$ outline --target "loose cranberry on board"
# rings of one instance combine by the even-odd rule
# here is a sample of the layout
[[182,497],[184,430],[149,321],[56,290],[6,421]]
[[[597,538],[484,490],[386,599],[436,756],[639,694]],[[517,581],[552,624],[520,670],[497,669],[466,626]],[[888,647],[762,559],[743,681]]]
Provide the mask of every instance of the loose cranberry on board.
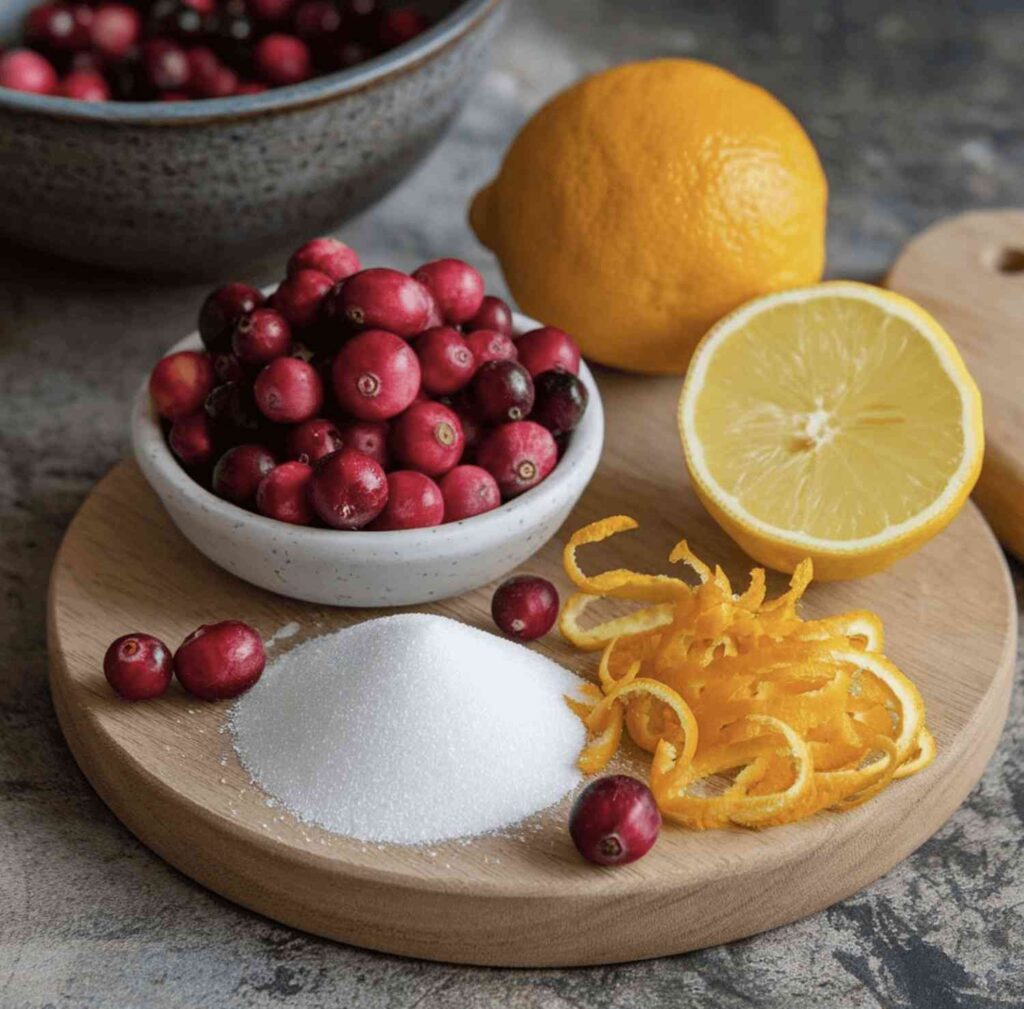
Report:
[[174,670],[183,687],[191,694],[203,700],[211,701],[236,697],[251,688],[259,679],[265,666],[265,651],[259,634],[249,625],[237,620],[229,620],[200,627],[188,636],[174,655]]
[[108,647],[103,660],[104,675],[113,690],[125,700],[135,701],[153,698],[164,694],[173,676],[172,653],[163,642],[150,635],[136,632],[119,637]]

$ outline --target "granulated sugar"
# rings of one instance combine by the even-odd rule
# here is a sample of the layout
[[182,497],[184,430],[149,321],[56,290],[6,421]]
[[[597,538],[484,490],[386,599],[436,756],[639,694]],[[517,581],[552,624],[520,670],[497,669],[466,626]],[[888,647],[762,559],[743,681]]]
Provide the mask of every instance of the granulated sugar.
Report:
[[580,781],[575,762],[585,741],[584,727],[563,702],[563,694],[574,694],[581,680],[550,660],[522,646],[446,618],[421,614],[406,614],[373,620],[303,643],[271,662],[258,684],[236,702],[229,721],[237,754],[256,783],[300,819],[365,841],[419,844],[498,830],[558,801]]

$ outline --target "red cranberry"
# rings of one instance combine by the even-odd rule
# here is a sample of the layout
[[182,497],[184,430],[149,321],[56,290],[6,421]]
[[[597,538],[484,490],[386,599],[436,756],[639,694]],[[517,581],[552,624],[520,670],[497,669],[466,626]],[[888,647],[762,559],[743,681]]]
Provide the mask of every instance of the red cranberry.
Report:
[[388,446],[390,426],[387,421],[349,420],[339,426],[342,447],[353,449],[362,453],[373,459],[387,471],[390,464],[390,457]]
[[273,23],[282,21],[290,15],[295,4],[295,0],[247,0],[246,7],[251,15],[260,20]]
[[214,372],[209,359],[205,354],[194,351],[182,351],[167,356],[158,362],[151,373],[149,383],[149,391],[157,412],[166,419],[173,420],[200,410],[214,385]]
[[393,333],[382,330],[369,330],[349,340],[342,348],[335,359],[332,372],[333,387],[339,403],[350,415],[367,420],[382,420],[398,415],[412,403],[420,387],[421,373],[418,359],[408,344]]
[[478,368],[489,361],[506,360],[516,360],[518,355],[516,345],[510,337],[494,330],[475,330],[466,337],[466,342],[473,352]]
[[253,504],[260,483],[276,464],[274,457],[264,446],[256,444],[242,444],[230,449],[222,455],[214,468],[211,487],[216,495],[237,505],[248,507]]
[[256,510],[263,515],[289,524],[308,525],[313,521],[314,515],[308,499],[308,486],[313,473],[311,465],[300,461],[288,461],[277,466],[264,477],[257,488],[256,499]]
[[372,268],[352,275],[336,290],[342,313],[349,323],[359,329],[381,329],[409,338],[427,329],[435,306],[432,296],[424,286],[406,274],[388,268]]
[[299,358],[280,357],[266,365],[257,377],[254,384],[254,392],[259,409],[267,418],[276,423],[299,423],[315,416],[321,409],[324,399],[323,383],[315,367]]
[[379,29],[379,39],[382,46],[386,48],[392,48],[405,43],[425,31],[428,26],[427,20],[418,12],[410,8],[400,8],[385,13],[382,18]]
[[254,55],[256,69],[262,79],[271,85],[282,86],[299,83],[308,79],[312,73],[312,60],[309,48],[302,40],[290,35],[275,33],[265,37],[257,44]]
[[320,417],[303,422],[290,430],[287,437],[287,454],[292,459],[311,464],[341,449],[344,445],[340,431],[332,421]]
[[65,97],[82,101],[101,102],[109,100],[111,96],[109,86],[102,74],[92,71],[79,70],[68,73],[60,84],[60,94]]
[[221,62],[213,50],[203,45],[189,49],[187,55],[190,70],[189,77],[190,93],[197,98],[217,98],[230,96],[236,92],[238,85],[238,78],[236,73]]
[[569,831],[576,848],[587,861],[604,866],[628,864],[645,855],[655,843],[661,827],[661,816],[652,792],[643,782],[626,775],[614,775],[601,778],[588,784],[575,801],[569,819]]
[[216,352],[209,355],[218,384],[230,382],[239,382],[245,380],[246,374],[240,361],[233,353],[221,352]]
[[229,352],[234,330],[240,319],[265,303],[265,297],[259,290],[246,284],[230,283],[216,289],[207,296],[200,310],[198,325],[200,336],[208,351]]
[[464,387],[474,375],[476,363],[472,352],[459,332],[452,327],[445,326],[429,329],[416,338],[414,346],[421,368],[423,389],[429,394],[437,396],[451,394]]
[[417,470],[430,476],[438,476],[448,471],[458,464],[462,455],[464,444],[464,436],[459,418],[451,409],[438,402],[427,401],[415,404],[393,422],[390,447],[395,457],[404,467]]
[[476,373],[470,391],[475,414],[486,425],[495,425],[511,421],[519,421],[529,416],[534,402],[534,384],[529,373],[521,364],[511,360],[498,360],[485,363]]
[[587,408],[589,396],[586,386],[577,376],[565,371],[550,370],[538,375],[534,383],[536,394],[531,419],[547,428],[556,437],[575,431]]
[[266,438],[266,429],[271,426],[258,409],[252,387],[248,382],[228,382],[214,388],[207,398],[203,409],[209,419],[215,442],[221,449],[246,442],[252,442]]
[[74,52],[88,48],[90,41],[90,26],[93,15],[92,9],[84,4],[44,3],[31,11],[25,22],[25,36],[28,43],[50,52]]
[[480,308],[474,316],[466,322],[466,329],[470,332],[477,330],[494,330],[508,337],[513,337],[513,320],[512,313],[506,302],[495,296],[485,296],[482,301]]
[[454,522],[487,512],[500,506],[501,502],[500,492],[495,479],[485,470],[475,465],[459,465],[440,478],[439,484],[444,501],[444,522]]
[[422,473],[411,470],[398,470],[387,475],[389,492],[387,505],[381,513],[367,528],[376,531],[387,531],[430,527],[440,525],[444,517],[444,502],[438,485],[429,477]]
[[430,290],[438,306],[444,321],[451,325],[458,325],[472,318],[480,309],[484,295],[484,280],[476,269],[461,260],[450,258],[426,263],[413,273],[413,277]]
[[132,633],[118,638],[108,647],[103,660],[104,675],[112,688],[122,698],[132,701],[149,699],[162,695],[169,685],[173,674],[173,665],[171,652],[163,642],[153,636],[142,633]]
[[566,371],[574,375],[578,373],[580,361],[580,350],[574,340],[562,330],[552,327],[543,327],[529,332],[520,337],[516,343],[520,361],[530,372],[533,377],[550,370],[559,370]]
[[496,480],[504,498],[514,497],[537,485],[548,476],[557,462],[557,447],[551,434],[542,426],[531,421],[519,421],[502,425],[488,434],[481,443],[476,454],[478,464],[489,471]]
[[333,528],[349,530],[360,529],[377,517],[388,502],[388,484],[383,468],[370,457],[352,449],[344,449],[321,460],[314,469],[309,491],[310,502],[320,519]]
[[0,86],[18,91],[41,94],[52,94],[56,91],[58,84],[57,72],[46,58],[30,50],[24,49],[13,49],[0,56]]
[[189,62],[184,49],[176,43],[167,39],[159,38],[144,42],[142,48],[142,60],[147,78],[152,87],[160,91],[184,91],[188,88],[190,71]]
[[265,666],[265,653],[261,638],[253,628],[240,621],[225,621],[201,626],[187,637],[174,655],[174,671],[187,692],[201,699],[211,701],[236,697],[251,688],[259,679]]
[[551,582],[541,577],[526,575],[520,575],[508,579],[499,586],[492,599],[492,616],[495,623],[504,634],[522,642],[531,641],[543,636],[553,627],[559,611],[559,599],[557,591]]
[[182,91],[167,91],[159,93],[158,100],[162,102],[184,102],[189,100],[190,96],[188,92]]
[[289,275],[280,285],[270,299],[271,306],[281,313],[294,329],[304,329],[309,327],[316,321],[321,304],[326,296],[332,289],[334,283],[329,276],[317,270],[301,269]]
[[209,421],[205,413],[201,412],[181,417],[174,422],[170,430],[168,440],[172,450],[184,466],[189,467],[203,466],[212,460],[214,452],[214,441]]
[[239,320],[232,339],[232,347],[237,358],[246,365],[263,365],[290,352],[292,343],[290,326],[281,314],[270,308],[259,308]]
[[105,3],[96,8],[89,31],[93,46],[106,56],[116,60],[126,56],[139,40],[142,29],[142,20],[135,8],[123,3]]
[[294,252],[288,262],[287,271],[289,278],[303,270],[315,270],[328,277],[335,283],[343,280],[361,270],[361,264],[357,253],[344,243],[329,237],[322,237],[310,240]]
[[251,95],[264,93],[268,90],[267,86],[263,83],[252,81],[244,81],[239,83],[234,92],[237,95]]

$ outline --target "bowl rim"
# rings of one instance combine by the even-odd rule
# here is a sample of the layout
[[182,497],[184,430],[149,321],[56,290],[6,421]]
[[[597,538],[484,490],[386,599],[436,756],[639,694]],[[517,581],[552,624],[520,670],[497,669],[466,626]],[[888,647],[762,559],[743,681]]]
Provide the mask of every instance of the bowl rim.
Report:
[[501,5],[504,0],[462,0],[451,12],[416,38],[354,67],[315,77],[299,84],[275,88],[259,94],[180,102],[87,102],[58,96],[33,94],[0,87],[0,108],[31,113],[53,119],[68,120],[82,123],[160,127],[188,126],[221,123],[284,113],[320,105],[342,96],[359,93],[383,81],[412,72],[470,33]]
[[[532,526],[545,515],[538,507],[542,499],[557,497],[559,489],[568,488],[582,471],[586,475],[581,489],[570,491],[578,499],[599,464],[604,444],[604,408],[596,380],[585,362],[581,360],[579,374],[589,393],[588,409],[555,468],[543,482],[489,512],[453,522],[419,529],[378,531],[372,530],[342,530],[289,524],[255,513],[220,498],[191,478],[171,452],[149,398],[148,377],[141,382],[132,407],[131,431],[134,454],[151,488],[162,496],[149,472],[150,467],[195,507],[237,527],[242,526],[257,535],[288,535],[296,546],[347,545],[368,556],[401,543],[411,547],[428,544],[442,546],[464,539],[467,532],[483,540],[515,529],[514,518],[526,516],[523,526]],[[169,348],[163,356],[180,351],[202,349],[198,333],[193,332]],[[521,334],[540,327],[540,323],[520,313],[513,313],[514,330]]]

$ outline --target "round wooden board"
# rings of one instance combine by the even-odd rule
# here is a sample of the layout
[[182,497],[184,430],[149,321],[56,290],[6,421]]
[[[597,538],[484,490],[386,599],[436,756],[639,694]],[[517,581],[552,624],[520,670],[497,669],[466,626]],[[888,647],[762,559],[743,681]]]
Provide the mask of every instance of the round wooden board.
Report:
[[[52,693],[63,730],[80,765],[111,809],[144,843],[192,878],[239,903],[301,929],[379,950],[446,961],[522,966],[595,964],[672,954],[749,935],[820,910],[877,878],[927,839],[958,806],[981,774],[1005,720],[1016,640],[1016,614],[1005,561],[988,527],[971,505],[938,540],[888,573],[854,583],[811,586],[804,609],[810,616],[869,606],[885,618],[889,653],[921,686],[940,751],[935,765],[848,814],[821,814],[807,822],[761,832],[738,830],[699,833],[668,826],[647,858],[616,870],[600,870],[579,860],[564,829],[568,800],[506,834],[420,849],[371,846],[305,826],[266,802],[237,763],[223,726],[228,705],[195,702],[175,687],[158,701],[133,705],[117,700],[103,680],[100,661],[110,640],[131,630],[146,630],[175,645],[199,623],[234,617],[252,622],[268,639],[294,620],[301,633],[273,644],[272,655],[301,639],[377,614],[317,608],[259,591],[214,568],[177,533],[132,463],[123,463],[98,485],[72,524],[52,572],[49,617]],[[687,486],[672,419],[679,382],[602,373],[599,378],[609,418],[609,438],[602,466],[567,527],[623,511],[641,520],[640,530],[593,549],[588,564],[617,563],[663,570],[670,545],[684,532],[699,552],[740,580],[751,565],[703,513]],[[487,628],[490,592],[483,590],[427,608]],[[597,659],[574,654],[553,633],[537,646],[572,669],[591,674]],[[565,585],[559,566],[560,535],[528,567]]]

